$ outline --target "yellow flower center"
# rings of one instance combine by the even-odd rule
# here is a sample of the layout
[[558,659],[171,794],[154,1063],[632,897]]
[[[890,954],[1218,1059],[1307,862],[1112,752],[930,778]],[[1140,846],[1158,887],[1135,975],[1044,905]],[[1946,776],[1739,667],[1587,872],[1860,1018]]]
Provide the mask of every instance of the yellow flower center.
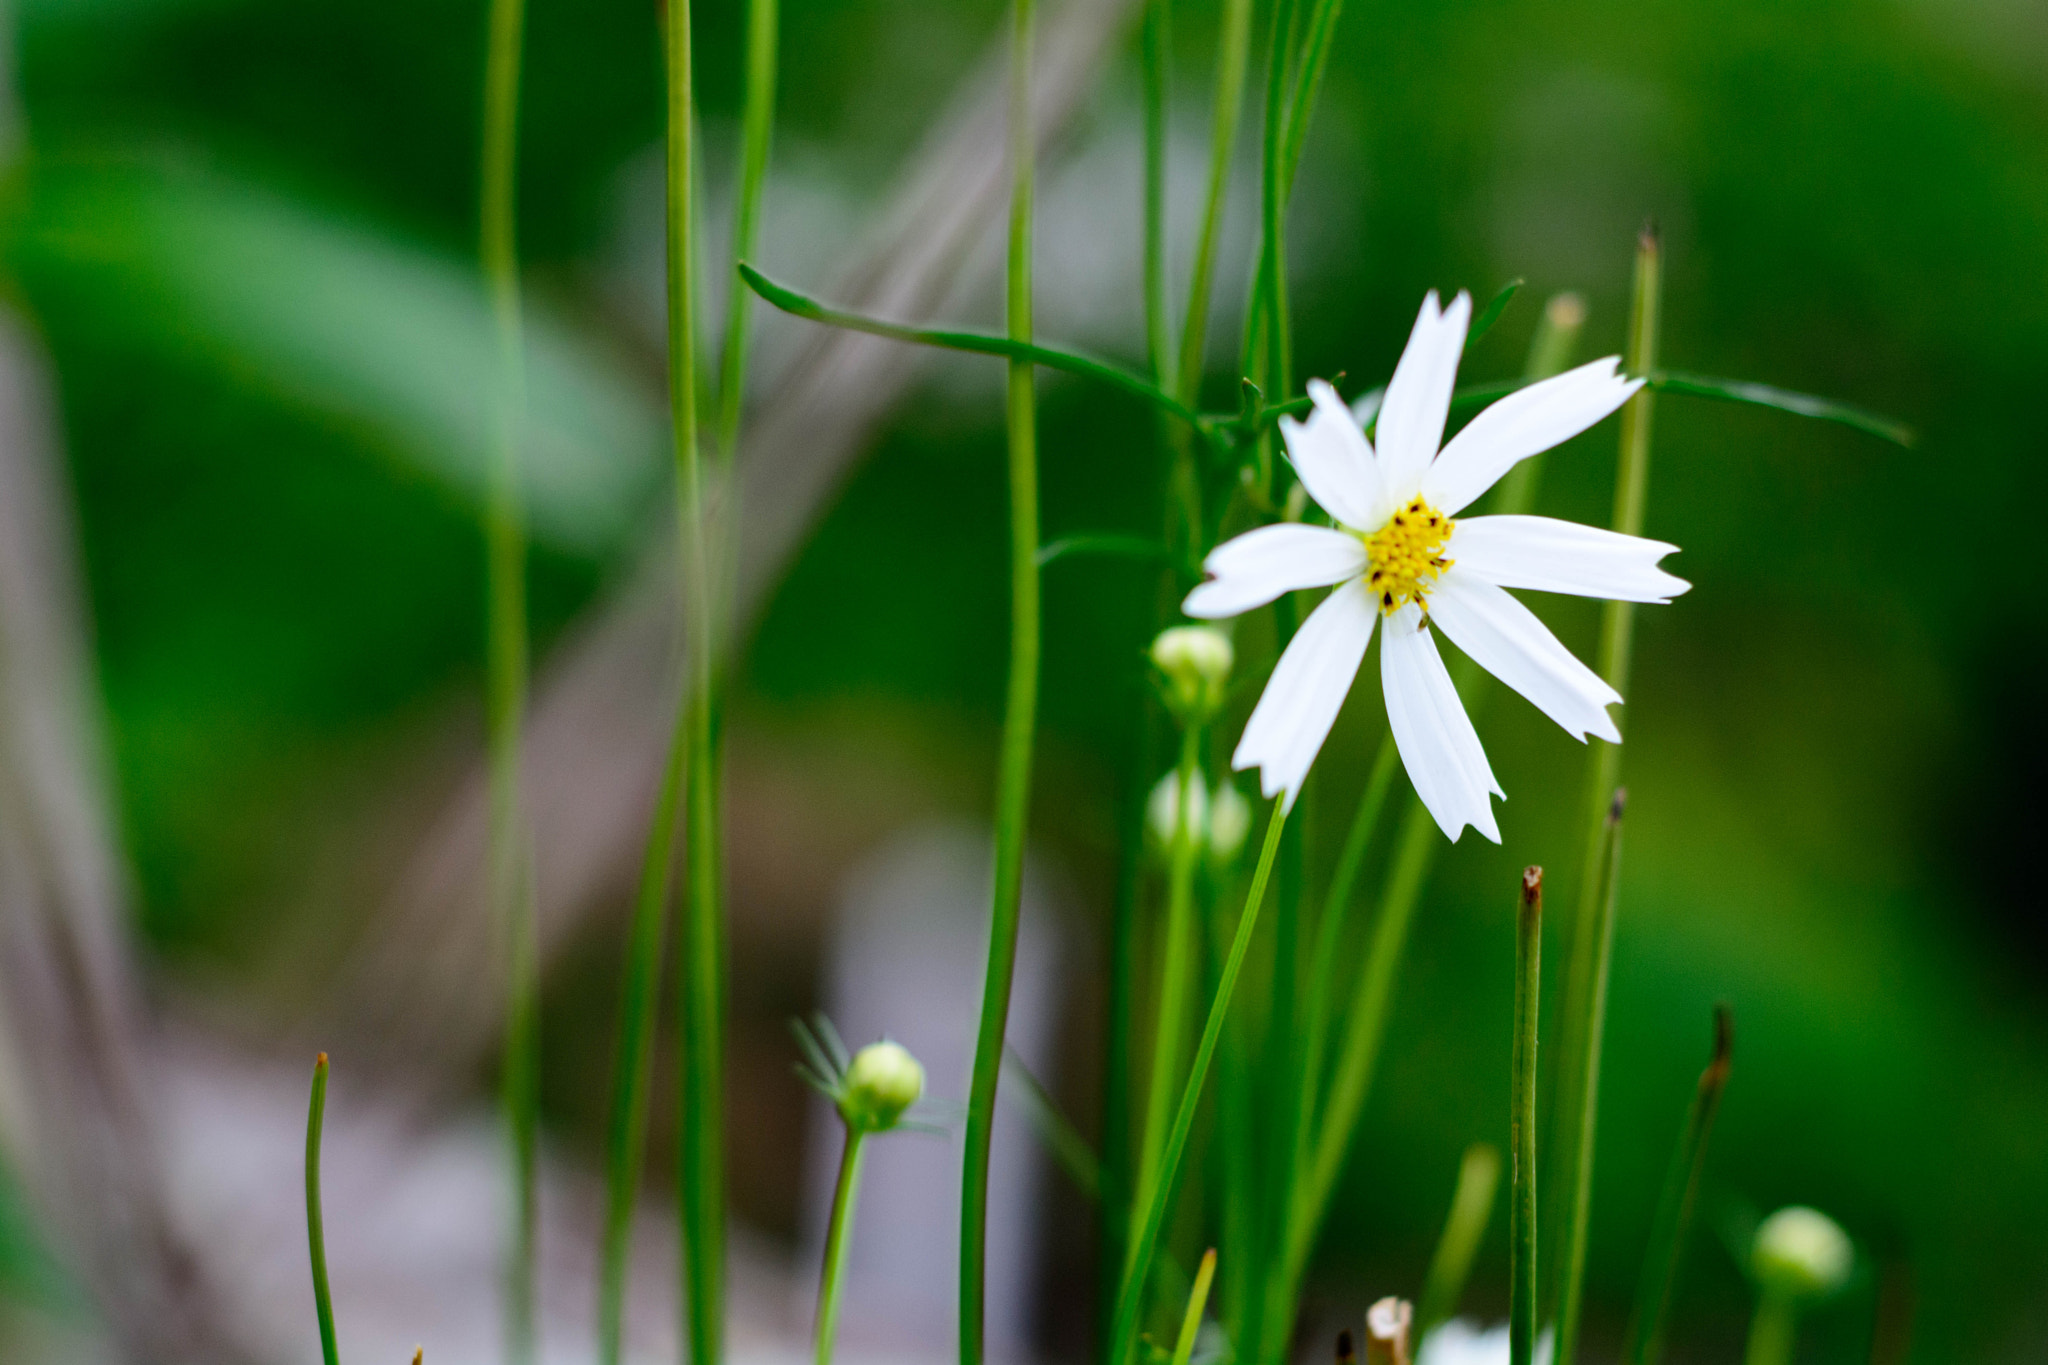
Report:
[[1419,496],[1395,513],[1381,529],[1363,538],[1369,562],[1367,585],[1378,598],[1383,612],[1390,615],[1410,599],[1421,604],[1428,589],[1452,562],[1441,555],[1452,534],[1454,523]]

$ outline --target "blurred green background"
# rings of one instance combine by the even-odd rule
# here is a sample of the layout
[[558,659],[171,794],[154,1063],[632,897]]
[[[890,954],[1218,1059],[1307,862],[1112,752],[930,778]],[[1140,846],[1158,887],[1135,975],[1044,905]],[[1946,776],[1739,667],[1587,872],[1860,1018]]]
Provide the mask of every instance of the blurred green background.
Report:
[[[1695,591],[1640,617],[1625,769],[1633,798],[1614,983],[1591,1288],[1596,1350],[1618,1338],[1663,1164],[1706,1049],[1711,1003],[1733,1003],[1738,1053],[1679,1310],[1677,1360],[1733,1357],[1748,1293],[1718,1233],[1789,1201],[1832,1211],[1866,1253],[1857,1285],[1814,1319],[1810,1359],[1868,1360],[1879,1283],[1907,1286],[1914,1360],[2040,1361],[2048,1345],[2048,911],[2040,886],[2048,581],[2025,525],[2048,483],[2048,9],[2015,1],[1397,4],[1351,0],[1301,176],[1294,261],[1302,370],[1374,383],[1390,369],[1424,289],[1580,289],[1591,305],[1586,354],[1618,351],[1632,236],[1647,214],[1666,234],[1668,363],[1850,399],[1908,421],[1922,440],[1905,452],[1838,428],[1674,398],[1659,407],[1649,523]],[[22,153],[8,179],[0,265],[53,357],[141,923],[171,990],[228,1002],[252,995],[279,939],[329,932],[292,921],[309,864],[358,837],[419,749],[473,738],[481,667],[480,405],[490,354],[471,273],[482,8],[468,0],[361,0],[323,7],[231,0],[22,0],[13,10]],[[532,0],[520,188],[522,246],[535,306],[534,629],[543,652],[620,572],[662,506],[658,284],[637,252],[661,110],[654,5]],[[834,733],[917,748],[942,801],[982,815],[1004,664],[1003,489],[994,376],[949,365],[896,416],[776,594],[745,656],[734,729],[798,749]],[[1480,726],[1505,788],[1502,850],[1468,839],[1440,862],[1401,989],[1388,1060],[1322,1253],[1318,1301],[1352,1306],[1415,1283],[1466,1141],[1504,1136],[1512,870],[1527,861],[1573,866],[1582,752],[1517,699],[1500,698]],[[818,279],[1000,23],[993,0],[788,0],[767,266]],[[1099,929],[1113,885],[1113,795],[1127,778],[1154,582],[1127,564],[1078,560],[1049,569],[1041,827]],[[1045,385],[1046,534],[1156,528],[1163,466],[1148,416],[1097,390]],[[1122,239],[1109,264],[1045,252],[1046,330],[1136,353],[1136,179],[1108,176],[1092,195]],[[1364,689],[1325,752],[1309,837],[1317,867],[1333,856],[1380,717]],[[1611,423],[1548,456],[1542,511],[1604,522],[1612,472]],[[739,5],[698,6],[704,122],[721,150],[737,117]],[[549,1008],[565,1056],[602,1068],[610,956],[594,948]],[[1129,54],[1081,121],[1077,161],[1136,167]],[[1202,137],[1215,5],[1187,0],[1177,27],[1179,137]],[[1516,371],[1537,307],[1523,300],[1468,362],[1478,378]],[[593,1142],[600,1094],[589,1078],[550,1084],[553,1117],[568,1141]],[[741,1183],[741,1213],[793,1237],[793,1193]],[[1497,1226],[1469,1306],[1503,1312],[1505,1243]],[[1058,306],[1063,271],[1128,289],[1084,315]],[[1569,644],[1591,648],[1591,611],[1539,602]],[[812,998],[802,978],[762,984],[768,1015]],[[1242,291],[1243,251],[1226,261],[1220,295]],[[764,346],[802,326],[766,318]]]

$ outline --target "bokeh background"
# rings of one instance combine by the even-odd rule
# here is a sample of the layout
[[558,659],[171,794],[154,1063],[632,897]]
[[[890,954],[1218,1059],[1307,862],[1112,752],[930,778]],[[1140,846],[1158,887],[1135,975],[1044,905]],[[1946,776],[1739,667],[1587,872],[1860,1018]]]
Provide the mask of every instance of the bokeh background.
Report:
[[[1732,1358],[1749,1294],[1730,1247],[1754,1214],[1799,1201],[1833,1212],[1859,1242],[1857,1281],[1812,1320],[1803,1359],[2037,1362],[2048,1352],[2048,910],[2041,879],[2048,609],[2033,510],[2048,487],[2048,9],[2014,0],[1350,3],[1302,169],[1291,240],[1302,368],[1369,387],[1390,369],[1425,289],[1530,287],[1467,365],[1476,378],[1514,373],[1545,293],[1583,292],[1588,356],[1619,350],[1634,232],[1654,216],[1668,245],[1667,362],[1844,398],[1913,424],[1914,450],[1769,412],[1663,400],[1647,520],[1695,591],[1640,617],[1625,769],[1633,797],[1614,979],[1590,1293],[1595,1355],[1618,1342],[1651,1209],[1719,999],[1734,1006],[1738,1051],[1676,1316],[1674,1361]],[[139,1088],[172,1117],[145,1236],[47,1174],[97,1102],[52,1106],[35,1077],[62,1053],[33,992],[10,976],[9,1161],[0,1194],[0,1289],[9,1358],[149,1358],[152,1257],[182,1314],[233,1321],[258,1296],[297,1334],[222,1328],[254,1359],[307,1359],[294,1167],[250,1157],[268,1123],[289,1156],[312,1048],[336,1052],[338,1097],[389,1108],[391,1152],[489,1137],[491,986],[473,882],[481,721],[481,482],[491,338],[472,259],[483,8],[470,0],[15,0],[0,252],[12,372],[5,438],[44,462],[45,500],[15,491],[9,526],[39,544],[60,634],[79,642],[79,761],[106,814],[101,912]],[[819,384],[808,324],[764,315],[750,424],[766,454],[748,485],[748,626],[732,704],[735,1214],[763,1281],[808,1282],[805,1168],[817,1149],[782,1020],[823,1001],[848,879],[907,829],[987,822],[1006,633],[999,373],[991,364],[875,351],[839,390]],[[597,1170],[621,925],[666,706],[658,9],[644,0],[532,0],[519,177],[534,384],[532,585],[545,914],[547,1141],[568,1189]],[[971,172],[1003,11],[993,0],[785,0],[780,112],[761,260],[772,274],[840,296],[982,323],[995,319],[995,201]],[[1583,752],[1518,699],[1501,698],[1480,725],[1507,791],[1502,849],[1468,838],[1442,859],[1419,920],[1383,1072],[1320,1255],[1311,1298],[1332,1321],[1417,1284],[1466,1142],[1505,1137],[1512,870],[1575,863]],[[1035,841],[1062,967],[1050,1083],[1086,1133],[1099,1113],[1100,962],[1159,584],[1140,566],[1078,558],[1051,566]],[[1122,357],[1140,352],[1136,80],[1127,5],[1087,0],[1046,20],[1070,92],[1048,98],[1040,330]],[[1147,413],[1078,382],[1043,384],[1046,535],[1155,530],[1165,465]],[[1089,1341],[1087,1209],[1047,1177],[1028,1278],[1027,1346],[1070,1359]],[[722,232],[738,106],[739,4],[697,7],[707,221]],[[1177,4],[1173,229],[1185,256],[1200,182],[1216,4]],[[1367,688],[1341,721],[1310,799],[1312,868],[1328,867],[1382,719]],[[1604,522],[1614,462],[1611,423],[1547,456],[1543,512]],[[487,1247],[495,1215],[488,1177],[466,1202],[407,1196],[424,1213],[378,1255],[428,1255],[460,1217]],[[1225,246],[1213,381],[1223,402],[1252,232],[1242,175]],[[1466,1308],[1504,1312],[1505,1238],[1496,1224]],[[1539,608],[1584,653],[1594,615],[1562,600]],[[237,1205],[205,1193],[261,1170],[278,1188]],[[9,837],[14,916],[35,841]],[[8,818],[38,801],[16,755]]]

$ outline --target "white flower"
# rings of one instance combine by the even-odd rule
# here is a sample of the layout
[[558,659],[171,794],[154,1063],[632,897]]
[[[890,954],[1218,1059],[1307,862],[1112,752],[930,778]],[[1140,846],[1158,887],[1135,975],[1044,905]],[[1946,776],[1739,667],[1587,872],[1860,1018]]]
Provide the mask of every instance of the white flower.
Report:
[[1468,325],[1471,300],[1461,292],[1445,310],[1430,293],[1377,412],[1377,452],[1330,384],[1312,380],[1309,421],[1280,420],[1288,452],[1305,490],[1337,523],[1333,528],[1288,523],[1258,528],[1217,547],[1204,562],[1210,579],[1189,593],[1183,608],[1192,618],[1227,618],[1260,606],[1291,590],[1337,586],[1303,623],[1279,660],[1233,755],[1234,768],[1260,767],[1262,791],[1292,804],[1349,691],[1379,618],[1386,617],[1380,667],[1391,732],[1417,794],[1454,841],[1467,824],[1499,843],[1488,793],[1503,796],[1434,642],[1433,627],[1577,737],[1621,738],[1605,707],[1622,699],[1505,589],[1520,588],[1640,602],[1665,602],[1690,586],[1656,566],[1672,545],[1548,518],[1521,515],[1453,519],[1520,461],[1578,434],[1620,407],[1643,383],[1620,377],[1613,356],[1520,389],[1487,408],[1438,451]]
[[[1491,1329],[1482,1329],[1463,1319],[1452,1319],[1431,1330],[1421,1343],[1415,1365],[1508,1365],[1510,1358],[1510,1327],[1504,1322]],[[1533,1353],[1535,1365],[1550,1365],[1554,1347],[1553,1334],[1547,1329],[1540,1334]]]

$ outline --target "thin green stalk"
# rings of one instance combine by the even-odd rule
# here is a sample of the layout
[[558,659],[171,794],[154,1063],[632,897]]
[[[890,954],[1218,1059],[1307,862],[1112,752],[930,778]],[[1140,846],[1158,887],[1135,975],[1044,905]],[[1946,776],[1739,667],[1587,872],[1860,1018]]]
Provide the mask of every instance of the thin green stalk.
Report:
[[1715,1039],[1712,1057],[1702,1073],[1664,1185],[1643,1264],[1642,1274],[1622,1358],[1626,1365],[1653,1365],[1661,1357],[1665,1324],[1697,1198],[1710,1134],[1732,1066],[1732,1018],[1727,1005],[1718,1005],[1715,1012]]
[[1148,362],[1154,381],[1164,390],[1172,385],[1172,366],[1169,352],[1170,322],[1166,275],[1166,153],[1170,31],[1170,0],[1145,0],[1141,37],[1144,138],[1143,235],[1143,278]]
[[1576,1142],[1566,1209],[1567,1222],[1563,1277],[1558,1314],[1557,1361],[1570,1362],[1576,1347],[1589,1234],[1605,1014],[1612,954],[1625,792],[1616,790],[1606,818],[1605,851],[1595,922],[1591,929],[1595,957],[1585,1025],[1581,1031],[1583,1051],[1577,1062],[1579,1110],[1573,1117]]
[[693,1365],[716,1365],[722,1359],[724,1240],[723,1116],[723,939],[715,668],[717,641],[713,548],[698,430],[692,197],[695,165],[691,14],[687,2],[667,7],[667,155],[666,159],[669,379],[681,544],[688,662],[686,684],[687,775],[683,797],[688,853],[682,940],[682,1025],[679,1165],[681,1257],[686,1336]]
[[[747,0],[748,27],[740,176],[735,208],[732,255],[735,265],[752,257],[758,235],[760,207],[773,130],[777,87],[779,0]],[[725,337],[721,355],[719,381],[718,450],[727,463],[736,457],[745,386],[752,293],[733,277],[729,295]]]
[[833,1200],[821,1278],[817,1312],[815,1356],[816,1365],[830,1365],[836,1336],[836,1325],[851,1237],[864,1149],[865,1132],[857,1126],[847,1124],[843,1153]]
[[1133,1346],[1146,1283],[1205,1081],[1254,930],[1287,818],[1286,807],[1275,805],[1242,914],[1216,990],[1161,1163],[1161,1175],[1152,1190],[1140,1232],[1127,1252],[1111,1337],[1121,1360]]
[[1295,181],[1311,115],[1330,56],[1336,24],[1342,9],[1342,0],[1315,0],[1307,26],[1300,71],[1286,123],[1282,166],[1284,194],[1290,194]]
[[1537,1181],[1535,1120],[1541,941],[1541,868],[1531,866],[1523,872],[1516,923],[1515,1021],[1511,1068],[1510,1341],[1510,1365],[1532,1365],[1536,1339],[1537,1311]]
[[522,59],[523,0],[492,0],[488,12],[479,181],[479,259],[489,292],[498,346],[493,441],[486,519],[487,636],[489,784],[488,879],[493,916],[507,948],[507,1028],[501,1085],[512,1146],[514,1226],[505,1264],[507,1356],[515,1362],[531,1361],[535,1347],[535,1244],[537,1228],[538,1012],[535,910],[521,792],[521,739],[527,687],[528,653],[525,589],[526,527],[519,454],[525,402],[522,329],[516,242],[517,117]]
[[1192,814],[1203,728],[1192,723],[1184,727],[1176,776],[1178,800],[1177,817],[1169,855],[1169,890],[1162,945],[1154,1041],[1131,1222],[1134,1234],[1137,1212],[1147,1204],[1159,1171],[1159,1162],[1179,1082],[1187,1015],[1197,961],[1192,891],[1198,850]]
[[1140,729],[1123,798],[1117,891],[1110,925],[1108,959],[1109,977],[1101,1139],[1100,1199],[1097,1217],[1099,1244],[1096,1339],[1098,1365],[1110,1365],[1113,1355],[1108,1336],[1130,1217],[1131,1190],[1134,1180],[1132,1156],[1133,1037],[1137,1008],[1137,917],[1143,878],[1146,807],[1153,766],[1152,757],[1157,719],[1150,708],[1141,708],[1137,718]]
[[687,708],[675,721],[639,877],[622,976],[619,1035],[615,1057],[606,1138],[606,1195],[598,1306],[600,1365],[619,1365],[623,1350],[624,1309],[632,1217],[642,1169],[649,1104],[653,1037],[659,1006],[659,988],[676,827],[686,764],[688,723]]
[[[1228,1019],[1219,1046],[1215,1138],[1220,1156],[1221,1212],[1222,1312],[1231,1341],[1254,1341],[1261,1304],[1259,1270],[1262,1257],[1258,1238],[1257,1155],[1253,1129],[1258,1107],[1253,1076],[1253,1022],[1245,1010]],[[1213,997],[1229,954],[1233,928],[1221,914],[1211,916],[1208,989]]]
[[1264,296],[1265,393],[1269,401],[1283,401],[1290,395],[1291,335],[1286,284],[1285,217],[1286,195],[1284,149],[1287,112],[1286,95],[1295,0],[1275,0],[1270,40],[1261,182],[1261,237],[1260,278]]
[[[1585,821],[1586,837],[1570,934],[1570,954],[1561,1019],[1561,1058],[1555,1113],[1560,1116],[1557,1175],[1570,1172],[1579,1165],[1586,1079],[1582,1072],[1599,949],[1596,931],[1605,847],[1605,816],[1620,775],[1620,748],[1603,740],[1591,739]],[[1647,387],[1633,396],[1621,411],[1620,448],[1612,528],[1627,534],[1641,534],[1650,446],[1653,395]],[[1638,241],[1625,368],[1632,373],[1645,373],[1655,365],[1661,288],[1661,252],[1654,230],[1646,227]],[[1596,670],[1620,694],[1627,696],[1634,606],[1628,602],[1603,603]],[[1560,1302],[1575,1292],[1560,1279],[1557,1288]],[[1625,729],[1626,717],[1617,716],[1617,729]],[[1558,1365],[1570,1365],[1569,1358],[1560,1354]]]
[[1793,1361],[1798,1309],[1794,1300],[1782,1293],[1764,1292],[1759,1299],[1752,1323],[1744,1358],[1744,1365],[1790,1365]]
[[1469,1145],[1463,1157],[1447,1219],[1427,1272],[1414,1321],[1413,1339],[1419,1344],[1433,1328],[1454,1316],[1490,1217],[1497,1190],[1501,1164],[1499,1150],[1486,1142]]
[[1192,408],[1197,404],[1204,363],[1215,261],[1241,109],[1249,51],[1251,0],[1226,0],[1219,42],[1207,190],[1191,275],[1187,307],[1180,346],[1178,383],[1174,391],[1179,400]]
[[1199,1265],[1183,1318],[1172,1359],[1172,1365],[1189,1365],[1199,1332],[1216,1267],[1217,1249],[1211,1248],[1205,1252]]
[[326,1257],[320,1186],[320,1158],[329,1063],[326,1052],[317,1055],[312,1081],[305,1154],[305,1197],[311,1271],[324,1365],[338,1365],[339,1359]]
[[[1039,534],[1034,370],[1030,359],[1012,359],[1007,379],[1007,420],[1011,539],[1011,626],[1010,662],[999,770],[989,951],[965,1128],[960,1259],[959,1357],[963,1365],[979,1365],[983,1352],[987,1191],[993,1120],[1016,956],[1036,712],[1040,639]],[[1007,331],[1012,342],[1029,344],[1032,336],[1032,238],[1035,142],[1030,97],[1034,0],[1013,0],[1010,75],[1009,143],[1013,174],[1006,276]]]

